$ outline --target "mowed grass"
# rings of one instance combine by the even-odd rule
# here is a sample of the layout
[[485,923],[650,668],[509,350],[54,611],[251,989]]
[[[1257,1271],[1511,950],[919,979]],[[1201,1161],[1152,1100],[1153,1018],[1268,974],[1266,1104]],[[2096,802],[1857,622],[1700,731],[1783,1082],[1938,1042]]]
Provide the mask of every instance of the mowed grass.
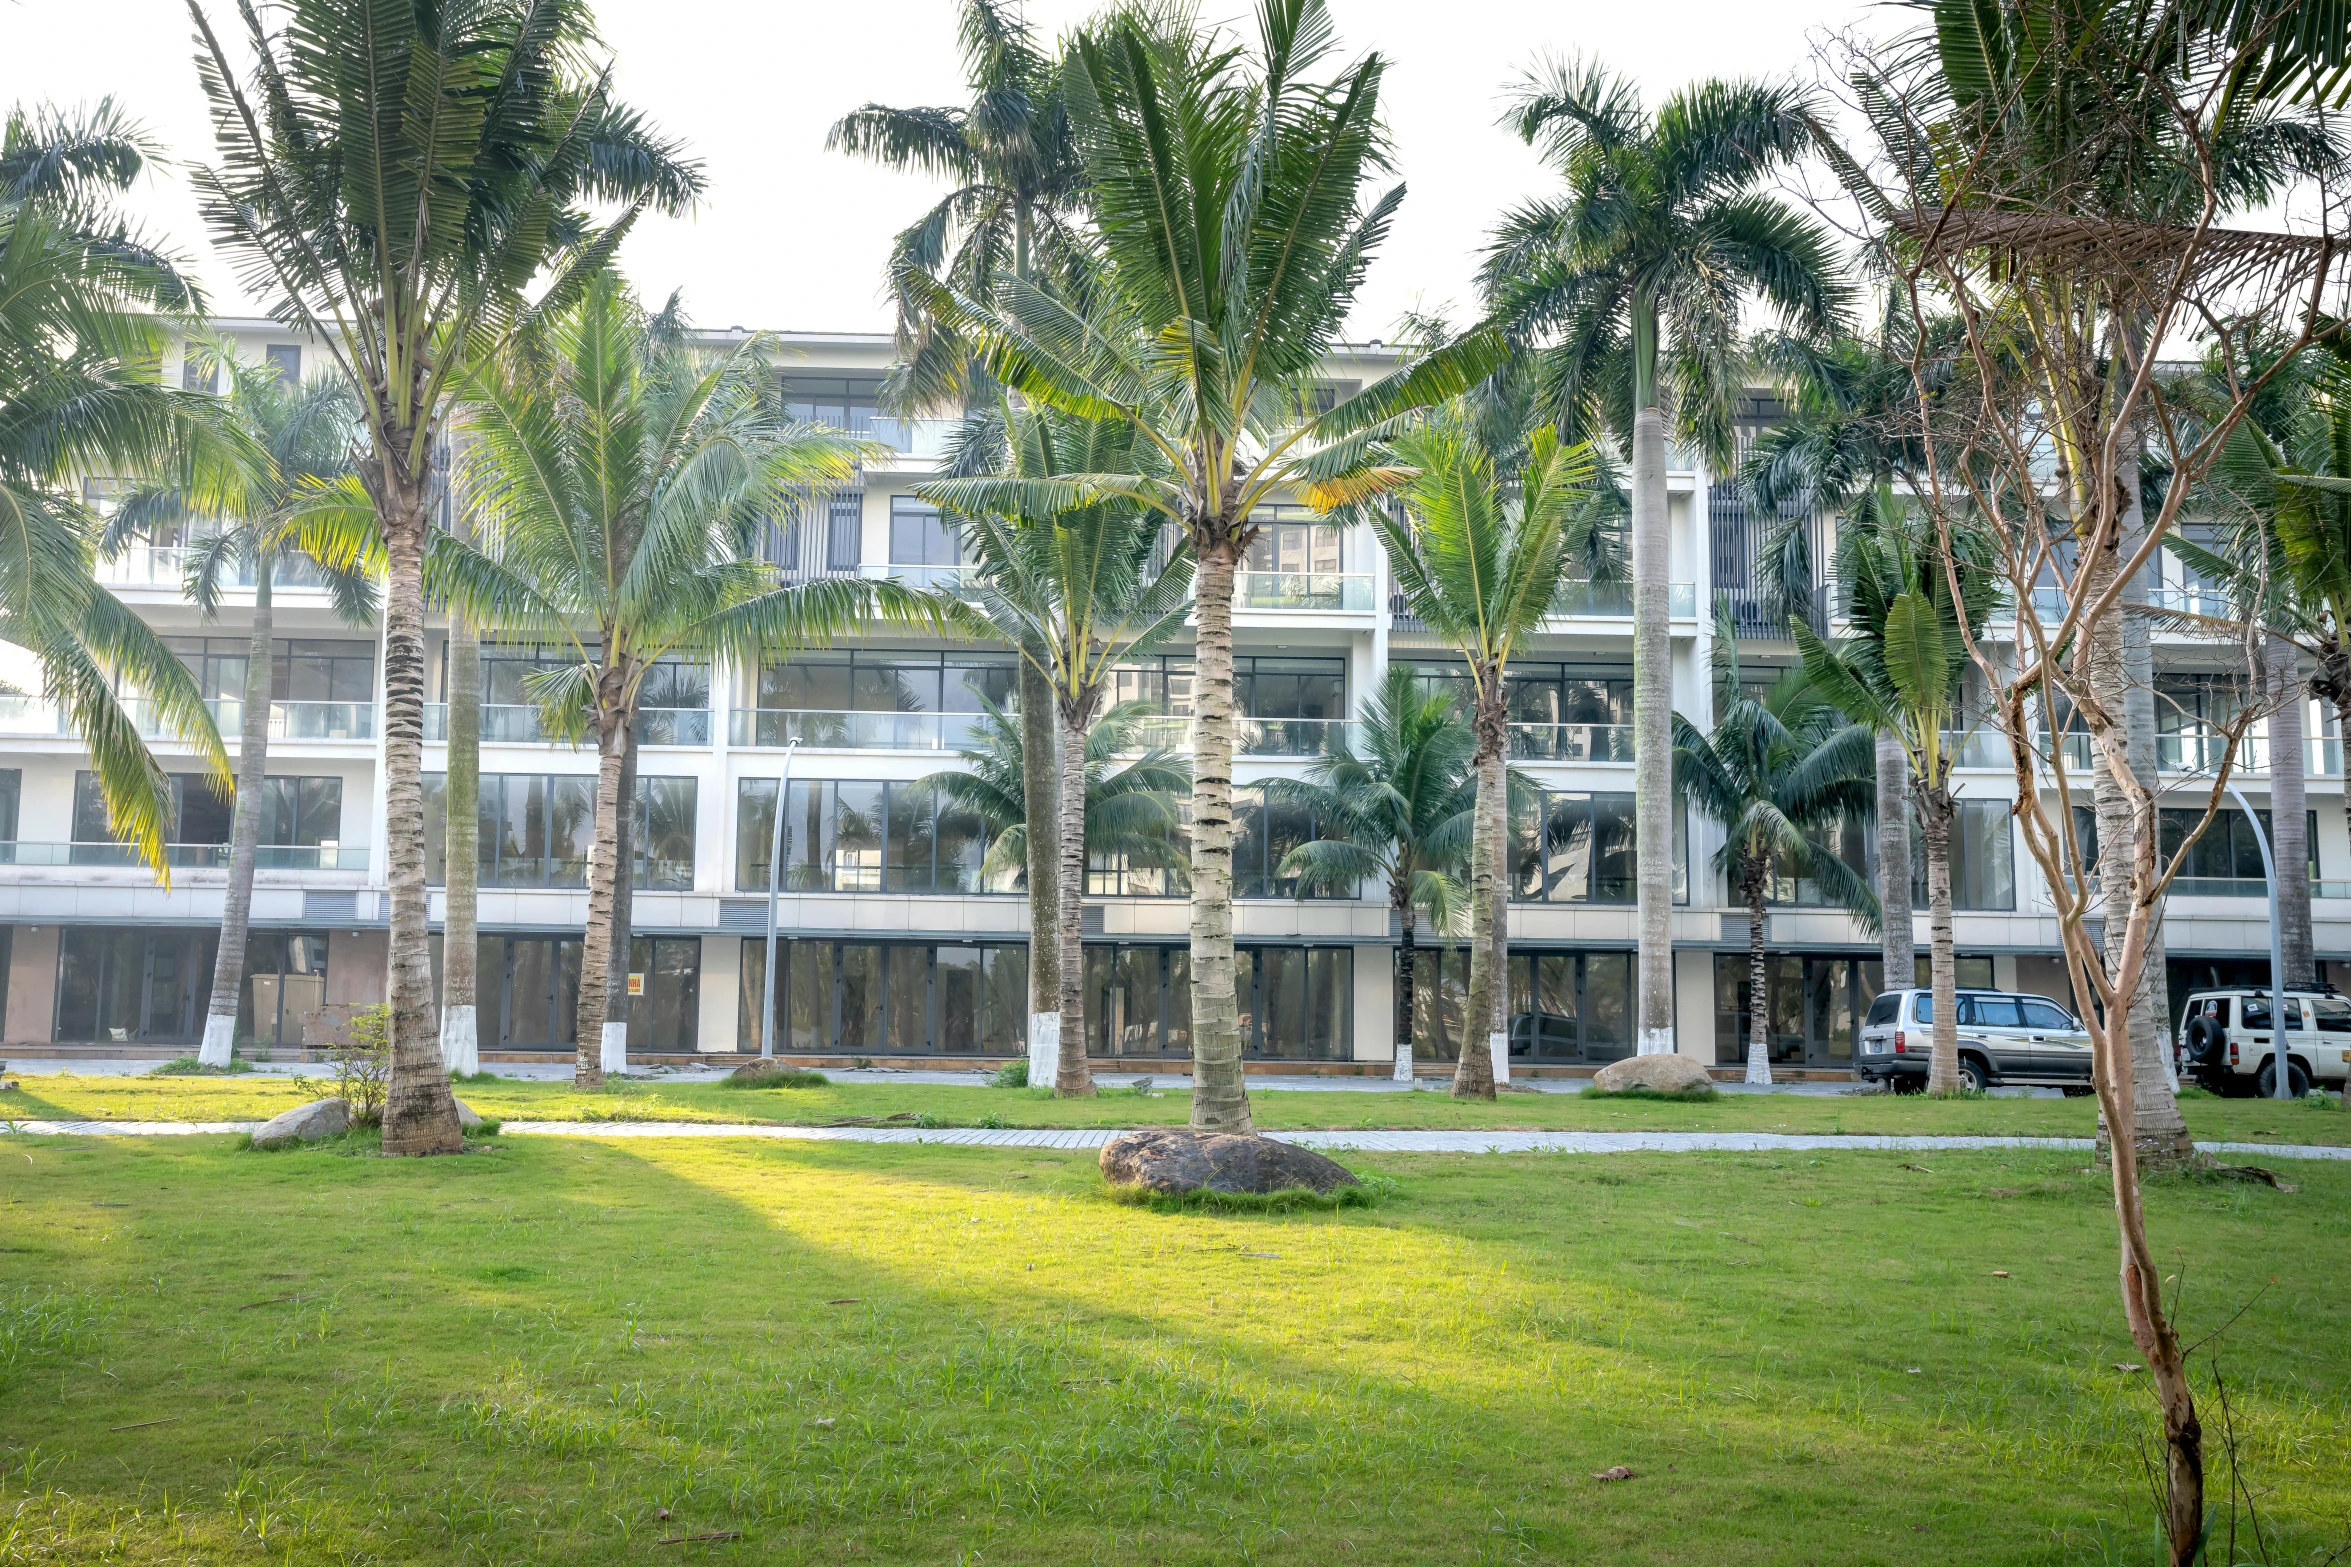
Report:
[[[1974,1134],[2089,1137],[2097,1129],[2095,1100],[2046,1098],[1930,1099],[1921,1095],[1724,1095],[1712,1102],[1684,1103],[1509,1092],[1493,1102],[1455,1101],[1442,1090],[1399,1093],[1255,1089],[1250,1096],[1257,1125],[1268,1130],[1393,1128],[1761,1131],[1822,1134]],[[1093,1099],[1056,1100],[1044,1091],[940,1084],[835,1081],[823,1087],[750,1090],[658,1078],[612,1082],[600,1092],[578,1094],[568,1083],[506,1079],[460,1085],[459,1094],[481,1113],[506,1119],[760,1121],[814,1124],[855,1118],[926,1117],[936,1126],[1115,1127],[1182,1123],[1189,1118],[1189,1092],[1105,1090]],[[20,1091],[0,1097],[0,1116],[21,1119],[261,1119],[327,1091],[315,1077],[307,1089],[286,1078],[256,1074],[236,1077],[122,1078],[20,1075]],[[2181,1102],[2192,1133],[2204,1140],[2351,1145],[2351,1117],[2334,1097],[2317,1104],[2221,1099],[2197,1092]]]
[[[0,1562],[1507,1563],[2122,1563],[2154,1559],[2141,1452],[2157,1430],[2151,1391],[2119,1322],[2106,1186],[2075,1157],[2023,1153],[1390,1157],[1356,1162],[1399,1183],[1378,1207],[1244,1216],[1149,1211],[1107,1201],[1090,1158],[1046,1150],[507,1137],[456,1160],[385,1161],[355,1141],[277,1155],[234,1151],[229,1138],[8,1140],[0,1158]],[[2351,1531],[2351,1168],[2300,1164],[2296,1191],[2197,1181],[2156,1186],[2149,1209],[2192,1338],[2212,1334],[2273,1562],[2320,1562]],[[2219,1499],[2225,1448],[2217,1404],[2207,1415]]]

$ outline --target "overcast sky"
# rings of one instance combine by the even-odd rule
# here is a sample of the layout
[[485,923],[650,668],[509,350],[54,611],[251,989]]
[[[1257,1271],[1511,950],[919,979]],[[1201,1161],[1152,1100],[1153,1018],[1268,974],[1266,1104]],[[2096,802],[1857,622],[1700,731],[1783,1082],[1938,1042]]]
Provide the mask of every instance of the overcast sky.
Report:
[[[710,197],[692,218],[646,220],[623,250],[623,267],[651,297],[681,286],[697,324],[803,330],[886,331],[880,276],[889,239],[945,188],[826,153],[825,131],[840,114],[870,100],[899,106],[962,103],[951,0],[760,4],[737,0],[601,0],[597,16],[616,59],[620,91],[706,160]],[[1636,78],[1649,102],[1704,74],[1781,74],[1803,70],[1818,31],[1861,22],[1897,26],[1901,13],[1844,0],[1651,0],[1553,6],[1492,0],[1332,0],[1346,50],[1378,49],[1392,60],[1384,101],[1408,195],[1393,235],[1375,262],[1352,328],[1357,336],[1383,336],[1404,308],[1468,304],[1475,251],[1498,212],[1550,185],[1532,153],[1496,124],[1504,87],[1547,52],[1587,50]],[[0,0],[0,102],[81,103],[111,94],[149,125],[177,159],[208,156],[211,136],[191,61],[190,25],[181,0]],[[139,195],[138,206],[197,260],[222,314],[254,308],[204,242],[190,191],[175,169],[161,169]],[[1030,20],[1050,34],[1096,10],[1094,0],[1032,0]],[[1206,15],[1249,19],[1235,0],[1208,0]],[[228,0],[211,0],[223,33],[237,26]]]

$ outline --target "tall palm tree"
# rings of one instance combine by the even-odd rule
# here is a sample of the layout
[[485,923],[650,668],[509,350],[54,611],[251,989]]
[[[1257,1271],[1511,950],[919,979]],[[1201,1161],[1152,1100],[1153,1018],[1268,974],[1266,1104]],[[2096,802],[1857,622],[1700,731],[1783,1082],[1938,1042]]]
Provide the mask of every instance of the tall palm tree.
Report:
[[[210,514],[176,485],[134,489],[109,521],[104,547],[110,554],[166,525],[194,523],[203,531],[188,559],[185,590],[205,620],[216,620],[225,588],[250,579],[253,595],[244,687],[228,882],[200,1061],[225,1068],[230,1062],[244,972],[265,785],[273,690],[275,577],[300,559],[294,547],[295,513],[308,488],[347,475],[357,423],[357,402],[341,381],[323,378],[298,386],[285,384],[276,366],[239,363],[229,342],[211,334],[191,334],[182,350],[213,380],[226,375],[224,407],[269,459],[262,479]],[[372,579],[352,569],[323,573],[338,613],[349,625],[372,626],[377,608]]]
[[1468,670],[1476,799],[1471,865],[1470,1041],[1481,1019],[1490,1033],[1489,1053],[1464,1045],[1454,1077],[1454,1097],[1494,1097],[1494,1059],[1507,1051],[1504,852],[1507,830],[1507,662],[1547,615],[1569,562],[1584,550],[1569,526],[1598,527],[1597,516],[1583,505],[1593,467],[1588,446],[1564,446],[1550,425],[1533,431],[1513,472],[1498,471],[1497,459],[1456,411],[1396,434],[1381,450],[1383,468],[1404,478],[1397,492],[1408,516],[1366,506],[1386,544],[1392,572],[1414,614],[1465,658]]
[[989,373],[1021,395],[1077,416],[1128,423],[1166,478],[1107,471],[1048,480],[971,478],[933,485],[960,511],[1042,516],[1116,494],[1172,521],[1191,544],[1197,573],[1192,914],[1193,1126],[1208,1131],[1249,1132],[1232,927],[1233,589],[1260,502],[1298,492],[1322,507],[1343,503],[1371,445],[1400,416],[1458,394],[1500,362],[1499,342],[1484,331],[1420,357],[1325,409],[1316,409],[1316,379],[1403,194],[1399,187],[1363,206],[1360,193],[1384,157],[1376,105],[1385,62],[1370,55],[1320,79],[1335,40],[1324,0],[1268,0],[1254,47],[1234,47],[1186,10],[1121,11],[1073,44],[1065,79],[1104,262],[1103,295],[1086,311],[1015,279],[998,304],[940,285],[929,308],[976,348]]
[[898,360],[884,393],[910,412],[945,405],[972,393],[970,349],[929,310],[930,285],[942,279],[972,298],[993,299],[1008,280],[1045,280],[1066,294],[1081,293],[1088,266],[1088,246],[1081,226],[1087,188],[1064,97],[1061,60],[1044,50],[1016,6],[995,0],[962,0],[957,35],[971,101],[967,107],[894,108],[869,103],[834,123],[826,146],[889,168],[955,180],[955,188],[893,240],[889,265],[895,305]]
[[[1040,50],[1026,21],[998,0],[964,0],[958,31],[972,103],[967,107],[895,109],[870,103],[834,124],[827,145],[890,167],[952,177],[959,185],[893,242],[888,274],[896,306],[897,364],[883,386],[884,399],[913,413],[961,401],[982,403],[980,424],[1001,439],[972,374],[971,348],[928,307],[941,279],[972,298],[995,300],[1009,281],[1038,281],[1075,302],[1087,296],[1090,265],[1085,237],[1073,221],[1084,209],[1086,188],[1062,88],[1062,62]],[[1032,947],[1029,974],[1031,1020],[1059,1010],[1057,947],[1044,933],[1059,929],[1058,880],[1052,837],[1041,833],[1031,840],[1028,885]],[[1018,674],[1029,814],[1041,820],[1051,813],[1058,786],[1051,693],[1035,660],[1022,659]],[[951,458],[947,471],[968,474],[992,469]]]
[[[266,14],[245,8],[247,66],[232,61],[200,0],[188,0],[199,41],[197,71],[213,113],[219,162],[191,169],[208,227],[275,318],[312,335],[360,398],[365,437],[357,466],[373,511],[371,531],[386,560],[384,755],[390,913],[390,1073],[381,1131],[387,1153],[458,1152],[463,1142],[432,1022],[422,782],[424,631],[423,569],[448,410],[463,379],[529,318],[569,304],[609,260],[641,211],[684,212],[701,192],[701,169],[611,94],[609,71],[594,68],[595,30],[586,0],[488,0],[463,8],[350,6],[337,0],[295,0]],[[359,538],[332,547],[311,550],[340,565],[366,548]],[[597,227],[588,203],[618,206],[614,220]],[[545,273],[553,277],[534,301],[529,289]]]
[[1422,912],[1440,929],[1453,922],[1464,902],[1459,873],[1476,830],[1477,776],[1470,763],[1476,739],[1448,694],[1422,694],[1410,665],[1391,664],[1380,690],[1366,701],[1354,726],[1360,744],[1334,733],[1300,779],[1276,779],[1267,785],[1270,797],[1305,808],[1327,835],[1289,850],[1277,871],[1297,879],[1301,896],[1316,892],[1350,895],[1362,884],[1382,885],[1399,928],[1393,1079],[1407,1084],[1414,1080],[1416,924]]
[[162,385],[163,313],[198,310],[202,301],[173,261],[126,224],[113,205],[152,153],[142,133],[104,105],[86,116],[19,108],[0,129],[0,638],[30,650],[40,664],[44,687],[87,748],[113,830],[168,882],[169,783],[116,692],[119,684],[134,684],[158,725],[196,746],[221,781],[229,777],[227,756],[195,679],[150,627],[95,582],[92,571],[104,524],[80,486],[87,478],[150,478],[208,507],[235,503],[268,459],[210,397]]
[[[1852,721],[1899,745],[1911,787],[1900,808],[1920,821],[1926,861],[1930,927],[1930,982],[1936,999],[1927,1087],[1936,1093],[1958,1090],[1950,839],[1958,808],[1950,780],[1963,744],[1962,675],[1969,661],[1967,638],[1981,636],[1998,593],[1990,549],[1979,533],[1954,532],[1952,557],[1946,558],[1931,520],[1908,514],[1887,486],[1840,540],[1840,570],[1849,635],[1832,647],[1799,620],[1793,627],[1814,692]],[[1913,975],[1886,971],[1886,988],[1909,983]],[[1881,881],[1890,885],[1898,870],[1881,865]],[[1907,880],[1910,863],[1906,858],[1897,873]]]
[[1878,917],[1877,899],[1866,879],[1823,842],[1827,832],[1874,809],[1874,743],[1869,728],[1849,720],[1820,695],[1807,669],[1790,669],[1760,697],[1744,695],[1727,602],[1719,608],[1715,655],[1719,704],[1710,736],[1676,714],[1675,782],[1678,789],[1726,834],[1715,860],[1749,913],[1749,1035],[1746,1082],[1771,1083],[1765,925],[1767,900],[1776,874],[1790,873],[1815,880],[1832,903],[1874,924]]
[[645,677],[664,657],[725,658],[754,665],[763,654],[827,639],[872,617],[931,628],[940,620],[926,596],[893,582],[827,578],[780,588],[755,551],[766,516],[800,484],[838,482],[875,448],[831,428],[788,420],[773,397],[769,341],[758,336],[708,358],[657,337],[627,289],[609,272],[590,281],[579,303],[542,325],[521,351],[470,379],[462,397],[468,437],[459,460],[458,487],[483,536],[478,548],[446,534],[435,540],[432,578],[456,611],[570,652],[570,660],[536,679],[530,693],[555,731],[594,737],[598,768],[577,1018],[576,1082],[591,1088],[625,1065],[626,1020],[607,1016],[621,856],[622,785]]
[[1708,80],[1680,90],[1647,116],[1634,85],[1594,62],[1568,58],[1548,65],[1519,84],[1509,122],[1564,179],[1565,192],[1507,214],[1487,252],[1483,282],[1498,314],[1520,338],[1548,344],[1541,373],[1562,428],[1572,438],[1604,427],[1627,439],[1631,456],[1639,985],[1638,1051],[1673,1050],[1672,948],[1670,549],[1665,446],[1668,417],[1720,474],[1731,470],[1733,416],[1745,377],[1737,324],[1742,296],[1753,293],[1800,334],[1827,336],[1842,317],[1846,288],[1824,228],[1754,186],[1812,145],[1803,95],[1791,87]]
[[[941,611],[976,635],[999,635],[1044,677],[1057,720],[1056,858],[1057,1094],[1093,1093],[1085,1052],[1081,924],[1087,859],[1086,778],[1087,736],[1101,717],[1103,699],[1117,664],[1153,650],[1182,628],[1190,607],[1191,557],[1181,543],[1162,560],[1160,515],[1120,496],[1039,518],[982,512],[966,517],[962,532],[979,570]],[[1138,450],[1133,427],[1123,421],[1076,418],[1048,408],[1003,411],[1009,474],[1042,482],[1064,472],[1148,471],[1155,454]],[[938,498],[953,505],[953,490]]]
[[[1085,854],[1090,862],[1165,873],[1180,882],[1187,865],[1181,842],[1179,807],[1190,786],[1190,772],[1179,751],[1155,743],[1136,751],[1141,736],[1156,716],[1149,704],[1129,701],[1105,709],[1085,738]],[[981,874],[992,883],[1026,866],[1028,829],[1024,795],[1024,730],[1015,716],[983,703],[975,743],[958,751],[962,767],[929,774],[921,781],[981,823],[989,843]]]

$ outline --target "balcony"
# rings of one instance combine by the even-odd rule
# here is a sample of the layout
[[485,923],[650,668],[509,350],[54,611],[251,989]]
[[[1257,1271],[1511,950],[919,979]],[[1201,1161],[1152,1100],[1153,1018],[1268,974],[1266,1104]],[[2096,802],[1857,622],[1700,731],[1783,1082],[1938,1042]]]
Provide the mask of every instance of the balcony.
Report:
[[[72,866],[143,868],[145,863],[133,846],[109,842],[28,842],[0,842],[0,865],[45,867]],[[329,844],[312,846],[262,845],[256,851],[256,869],[275,870],[366,871],[369,857],[367,848]],[[169,844],[164,847],[168,864],[176,868],[228,869],[232,849],[227,844]]]
[[1321,572],[1243,571],[1237,573],[1233,602],[1235,609],[1260,610],[1308,610],[1371,613],[1375,600],[1372,576],[1365,574]]
[[[2161,773],[2184,775],[2216,772],[2227,746],[2223,736],[2177,732],[2157,737],[2157,763]],[[2344,770],[2343,746],[2339,737],[2305,736],[2306,777],[2342,777]],[[2271,758],[2270,740],[2264,735],[2252,735],[2240,742],[2232,775],[2268,775]],[[2089,734],[2076,731],[2063,734],[2065,760],[2070,769],[2087,773],[2094,761]],[[2051,736],[2042,730],[2038,747],[2045,760],[2050,754]],[[2002,742],[1998,766],[2008,766]]]
[[966,713],[851,711],[745,708],[730,713],[729,745],[753,749],[780,749],[796,741],[810,749],[832,749],[943,752],[978,744],[983,715]]
[[[1631,584],[1605,584],[1573,579],[1562,583],[1547,612],[1554,620],[1605,620],[1629,622],[1633,613]],[[1669,583],[1668,612],[1672,620],[1694,620],[1698,612],[1697,584],[1688,582]],[[1407,596],[1398,591],[1390,594],[1390,610],[1396,631],[1426,631],[1426,625],[1413,613]]]
[[[372,741],[376,734],[376,706],[373,702],[272,701],[267,736],[272,741]],[[61,710],[45,699],[32,697],[0,697],[0,733],[19,735],[60,735],[68,733]],[[148,740],[173,740],[183,738],[165,720],[153,699],[130,697],[117,699],[139,736]],[[224,741],[234,744],[242,732],[245,705],[241,699],[217,698],[205,702]]]
[[1511,759],[1556,762],[1631,763],[1634,759],[1634,730],[1628,725],[1514,723],[1510,726],[1509,753]]
[[[711,717],[708,708],[640,708],[638,714],[638,741],[644,747],[707,747],[711,742]],[[481,704],[479,740],[492,744],[579,744],[546,732],[538,707],[526,704]],[[424,719],[424,740],[429,743],[446,743],[448,736],[447,704],[426,704]]]
[[[2267,899],[2270,892],[2269,882],[2256,878],[2178,877],[2172,883],[2169,890],[2170,896]],[[2313,898],[2334,899],[2351,898],[2351,882],[2314,880],[2310,883]]]
[[[188,567],[199,551],[191,546],[136,545],[99,564],[96,579],[111,587],[161,587],[176,592],[184,591]],[[274,590],[322,590],[325,584],[320,567],[306,556],[294,555],[280,561],[273,578]],[[258,576],[249,560],[231,563],[221,576],[224,586],[251,590]]]

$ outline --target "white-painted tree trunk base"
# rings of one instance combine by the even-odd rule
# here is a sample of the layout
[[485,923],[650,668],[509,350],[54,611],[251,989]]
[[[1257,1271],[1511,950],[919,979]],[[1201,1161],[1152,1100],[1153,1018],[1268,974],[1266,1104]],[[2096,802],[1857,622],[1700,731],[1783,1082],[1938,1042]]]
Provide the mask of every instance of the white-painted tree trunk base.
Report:
[[1644,1030],[1639,1037],[1636,1053],[1640,1055],[1673,1054],[1676,1049],[1674,1035],[1671,1028]]
[[1053,1087],[1057,1080],[1060,1054],[1061,1015],[1058,1011],[1031,1013],[1028,1052],[1029,1082],[1032,1087]]
[[1415,1081],[1414,1059],[1410,1047],[1400,1047],[1397,1051],[1394,1062],[1392,1077],[1394,1081],[1408,1084]]
[[1492,1066],[1492,1079],[1497,1086],[1510,1082],[1510,1061],[1507,1033],[1493,1031],[1489,1036],[1489,1049]]
[[1754,1086],[1770,1086],[1773,1082],[1768,1055],[1762,1050],[1751,1048],[1747,1057],[1745,1083]]
[[477,1027],[477,1009],[471,1005],[444,1008],[441,1035],[441,1047],[445,1069],[451,1076],[472,1075],[480,1070]]
[[199,1055],[199,1062],[206,1066],[226,1068],[231,1063],[234,1039],[235,1016],[208,1016]]
[[606,1021],[602,1026],[600,1045],[600,1069],[607,1074],[621,1074],[627,1071],[627,1024],[623,1021]]

